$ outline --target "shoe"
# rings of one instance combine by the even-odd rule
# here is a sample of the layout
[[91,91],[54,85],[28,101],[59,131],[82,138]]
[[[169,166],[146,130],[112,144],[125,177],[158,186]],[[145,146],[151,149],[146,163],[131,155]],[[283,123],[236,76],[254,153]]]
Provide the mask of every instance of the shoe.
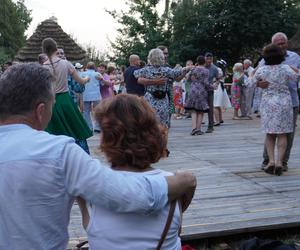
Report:
[[169,157],[170,153],[170,152],[167,148],[166,150],[166,157]]
[[200,130],[197,130],[195,134],[196,135],[203,135],[205,133]]
[[220,126],[221,123],[214,123],[213,127],[214,126]]
[[282,164],[282,171],[287,172],[288,170],[288,164],[284,162]]
[[275,170],[275,165],[273,164],[269,164],[271,165],[267,165],[264,169],[265,172],[269,174],[274,174]]
[[275,175],[280,176],[281,175],[283,171],[283,167],[281,166],[275,166],[274,173]]
[[236,120],[240,120],[242,118],[235,116],[231,119]]
[[269,162],[269,160],[264,159],[261,165],[261,170],[264,170],[267,166]]
[[97,129],[92,130],[95,132],[93,133],[100,133],[101,131]]
[[219,122],[222,124],[225,122],[222,120]]
[[196,128],[192,130],[190,134],[192,136],[194,136],[196,134],[197,130]]
[[213,127],[208,127],[206,131],[206,133],[212,133],[214,131]]

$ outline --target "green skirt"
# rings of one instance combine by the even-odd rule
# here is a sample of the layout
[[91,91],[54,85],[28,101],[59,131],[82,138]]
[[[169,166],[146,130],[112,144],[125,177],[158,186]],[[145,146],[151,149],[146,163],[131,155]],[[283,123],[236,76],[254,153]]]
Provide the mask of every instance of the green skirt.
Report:
[[60,93],[56,94],[56,101],[52,111],[52,116],[47,128],[45,130],[51,134],[58,135],[64,135],[72,137],[77,140],[81,140],[86,139],[92,136],[92,132],[89,128],[84,119],[78,108],[74,103],[71,98],[68,92],[63,92],[65,93]]

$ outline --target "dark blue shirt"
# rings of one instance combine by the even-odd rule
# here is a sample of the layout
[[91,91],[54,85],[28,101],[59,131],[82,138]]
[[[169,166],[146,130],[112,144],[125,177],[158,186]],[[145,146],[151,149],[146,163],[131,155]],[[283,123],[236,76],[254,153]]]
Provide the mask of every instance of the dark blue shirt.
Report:
[[130,66],[125,70],[124,75],[124,81],[126,85],[126,87],[127,93],[142,96],[144,95],[145,89],[143,85],[139,84],[138,85],[137,78],[136,79],[134,75],[134,71],[140,69],[139,67],[135,66]]

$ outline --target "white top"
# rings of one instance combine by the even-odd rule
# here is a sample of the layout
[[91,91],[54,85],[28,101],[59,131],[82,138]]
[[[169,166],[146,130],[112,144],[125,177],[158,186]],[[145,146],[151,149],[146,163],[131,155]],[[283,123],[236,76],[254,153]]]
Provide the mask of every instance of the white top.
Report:
[[[115,213],[108,209],[90,204],[89,206],[90,221],[87,227],[87,231],[90,249],[92,250],[107,249],[129,250],[134,249],[155,249],[160,239],[166,223],[169,212],[169,205],[167,205],[159,213],[146,216],[133,213],[123,214],[125,213]],[[177,231],[180,229],[181,219],[179,208],[177,203],[172,222],[165,240],[161,248],[163,250],[181,250],[181,241]],[[145,172],[133,172],[121,171],[127,176],[167,176],[172,174],[155,168],[154,170]]]
[[165,178],[161,176],[125,176],[120,172],[114,171],[97,160],[93,159],[74,143],[74,139],[64,136],[55,136],[43,131],[37,131],[24,124],[17,124],[13,125],[4,125],[0,126],[0,226],[0,249],[19,250],[17,249],[65,250],[68,242],[68,227],[70,213],[74,197],[81,196],[88,201],[91,201],[99,206],[106,207],[113,211],[149,213],[159,210],[167,205],[167,184]]
[[52,60],[53,66],[48,59],[43,66],[49,69],[52,74],[55,78],[54,87],[55,93],[62,93],[67,92],[69,91],[68,84],[68,75],[72,75],[75,70],[75,67],[68,61],[60,58],[56,56],[53,56]]

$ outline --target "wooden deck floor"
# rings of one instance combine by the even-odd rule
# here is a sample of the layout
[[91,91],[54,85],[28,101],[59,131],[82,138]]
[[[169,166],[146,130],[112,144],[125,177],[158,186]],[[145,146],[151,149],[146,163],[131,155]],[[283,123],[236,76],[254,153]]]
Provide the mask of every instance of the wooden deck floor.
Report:
[[[264,134],[260,130],[260,121],[257,117],[250,121],[232,121],[230,112],[225,114],[225,124],[215,129],[214,133],[195,136],[189,136],[191,120],[173,120],[169,138],[170,157],[159,162],[156,167],[169,171],[175,171],[181,169],[193,172],[197,177],[198,185],[194,199],[191,205],[184,215],[182,236],[184,240],[221,236],[262,230],[300,226],[300,149],[299,126],[296,131],[294,145],[289,163],[289,171],[279,177],[267,174],[260,170]],[[93,149],[98,143],[98,139],[94,137],[88,142]]]

